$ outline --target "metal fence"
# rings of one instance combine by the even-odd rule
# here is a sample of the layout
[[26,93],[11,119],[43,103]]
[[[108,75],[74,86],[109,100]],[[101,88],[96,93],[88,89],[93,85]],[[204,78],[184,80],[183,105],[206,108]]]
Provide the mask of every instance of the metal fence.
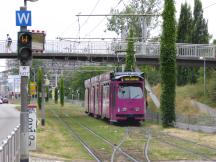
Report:
[[159,112],[154,112],[149,109],[151,108],[147,108],[146,111],[145,118],[147,121],[151,121],[159,123],[161,123],[161,117]]
[[2,143],[1,145],[0,143],[0,162],[19,162],[20,160],[20,125],[16,127],[11,133]]
[[[66,41],[48,40],[45,44],[45,49],[44,53],[66,53],[87,54],[125,54],[127,49],[127,42],[117,41],[103,41],[105,40],[97,41]],[[177,56],[180,57],[193,57],[197,58],[202,57],[210,59],[212,58],[216,58],[216,45],[208,44],[194,44],[178,43],[176,44]],[[135,42],[135,47],[136,55],[153,56],[159,56],[160,54],[160,43],[158,42]],[[7,53],[6,45],[6,41],[0,41],[0,53]],[[17,42],[15,41],[14,40],[11,46],[12,52],[16,52],[17,50]]]
[[176,117],[176,122],[186,123],[189,124],[194,125],[207,126],[212,127],[216,126],[216,116],[202,115],[183,115],[177,114]]
[[[216,116],[202,115],[188,115],[176,114],[176,116],[175,127],[183,129],[191,130],[196,131],[200,131],[210,133],[215,133],[216,131]],[[146,114],[145,116],[147,121],[152,121],[157,123],[161,123],[161,117],[159,112],[153,112],[149,109],[147,109]]]

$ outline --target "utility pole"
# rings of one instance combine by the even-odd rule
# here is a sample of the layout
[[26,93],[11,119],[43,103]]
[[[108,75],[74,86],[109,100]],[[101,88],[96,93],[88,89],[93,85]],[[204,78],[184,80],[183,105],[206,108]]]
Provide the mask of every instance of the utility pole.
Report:
[[[21,103],[20,122],[20,162],[29,162],[29,136],[28,131],[29,124],[28,119],[29,121],[29,115],[27,110],[28,100],[28,78],[30,73],[30,69],[32,58],[32,33],[27,31],[27,26],[31,26],[31,12],[27,12],[27,0],[26,0],[24,0],[24,7],[20,7],[20,11],[16,11],[17,17],[25,17],[25,18],[21,20],[17,18],[16,19],[16,26],[20,26],[20,30],[18,33],[18,40],[17,44],[18,58],[20,61],[21,88]],[[29,1],[34,2],[38,0],[36,0],[28,0]]]
[[[29,116],[27,111],[28,99],[28,76],[21,76],[21,103],[20,128],[20,162],[29,162],[29,158],[28,141],[28,120]],[[31,62],[31,57],[27,59],[23,59],[22,56],[23,54],[23,57],[26,53],[29,56],[31,56],[31,52],[23,49],[24,50],[22,51],[20,51],[18,50],[18,58],[19,56],[21,66],[30,66]],[[19,40],[21,41],[28,37],[26,35],[22,35],[24,36],[18,34],[18,49],[20,48],[20,50],[23,50],[19,46]],[[26,32],[27,30],[27,26],[21,26],[20,28],[20,32]],[[20,11],[26,11],[27,9],[26,0],[24,2],[25,7],[20,7]],[[31,39],[31,37],[28,38]],[[32,40],[27,40],[30,41]]]
[[[29,160],[28,139],[28,120],[29,116],[27,111],[28,99],[28,76],[21,76],[21,105],[20,122],[20,162],[28,162]],[[21,66],[30,66],[30,64],[31,60],[26,60],[24,62],[21,58],[20,61]],[[27,31],[27,26],[21,26],[20,29],[21,33],[23,30],[23,32]],[[25,2],[25,7],[20,7],[20,11],[26,11],[26,0]],[[22,51],[20,51],[20,54],[22,54]],[[23,53],[26,52],[28,51],[23,51]]]
[[[147,28],[146,17],[142,16],[141,18],[141,22],[142,34],[142,42],[141,40],[142,44],[142,47],[141,45],[142,49],[140,50],[142,50],[142,54],[145,54],[146,52],[146,45],[144,43],[146,42],[147,34]],[[144,12],[144,8],[143,4],[144,4],[143,0],[141,1],[142,5],[141,3],[142,11],[142,15]]]

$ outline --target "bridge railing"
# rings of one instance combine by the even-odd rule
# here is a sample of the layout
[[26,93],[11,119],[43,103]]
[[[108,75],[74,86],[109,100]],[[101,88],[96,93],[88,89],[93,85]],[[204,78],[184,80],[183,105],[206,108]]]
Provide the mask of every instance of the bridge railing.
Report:
[[[69,53],[82,54],[116,54],[116,53],[125,55],[127,47],[127,42],[107,41],[64,41],[52,40],[48,40],[45,44],[45,49],[44,53],[66,53],[71,54]],[[176,44],[177,56],[182,57],[202,57],[200,56],[207,58],[216,58],[216,46],[211,44],[194,44],[178,43]],[[136,53],[136,55],[155,56],[159,56],[160,54],[160,43],[158,42],[149,42],[145,43],[139,42],[135,42],[134,46]],[[0,41],[0,53],[7,53],[6,45],[6,41]],[[14,40],[11,47],[13,53],[17,51],[17,42]]]
[[17,126],[6,139],[6,140],[3,141],[1,145],[0,143],[0,162],[19,162],[20,160],[20,126]]

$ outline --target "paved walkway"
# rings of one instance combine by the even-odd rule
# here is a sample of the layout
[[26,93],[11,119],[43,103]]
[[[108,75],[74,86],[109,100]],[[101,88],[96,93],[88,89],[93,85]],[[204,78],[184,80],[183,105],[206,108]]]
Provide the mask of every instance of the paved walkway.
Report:
[[32,162],[65,162],[68,161],[57,157],[48,155],[35,153],[31,152],[30,155],[29,161]]
[[191,100],[192,106],[195,108],[200,109],[198,110],[204,113],[206,113],[210,116],[212,116],[216,117],[216,110],[212,108],[207,105],[206,105],[194,100]]
[[160,101],[159,100],[152,90],[150,85],[147,79],[145,79],[145,89],[147,90],[148,94],[151,98],[153,102],[158,109],[160,108]]

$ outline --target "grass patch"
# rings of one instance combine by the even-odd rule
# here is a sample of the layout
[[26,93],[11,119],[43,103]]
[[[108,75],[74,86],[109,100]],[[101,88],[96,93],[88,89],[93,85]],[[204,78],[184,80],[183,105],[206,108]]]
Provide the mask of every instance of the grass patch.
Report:
[[[105,121],[96,119],[88,116],[84,113],[84,109],[78,106],[66,103],[64,107],[51,103],[46,105],[46,125],[47,126],[43,127],[39,125],[37,131],[37,149],[34,153],[41,154],[47,154],[59,157],[70,160],[79,161],[91,161],[92,159],[87,152],[76,139],[71,136],[68,131],[62,123],[52,114],[50,110],[53,109],[57,110],[67,123],[68,123],[80,134],[82,138],[86,140],[88,144],[92,146],[101,152],[105,156],[109,159],[109,154],[111,154],[112,150],[108,145],[97,139],[90,133],[86,131],[74,122],[79,122],[85,125],[105,138],[118,145],[125,135],[125,127],[123,126],[110,125]],[[129,137],[127,137],[125,142],[122,146],[127,150],[133,150],[139,152],[143,150],[143,147],[147,139],[144,135],[144,130],[151,130],[152,134],[159,132],[161,132],[193,141],[197,143],[204,144],[209,146],[216,147],[216,138],[214,134],[210,134],[195,132],[186,131],[173,128],[174,129],[165,129],[160,125],[155,124],[151,122],[145,122],[139,127],[133,127],[129,133]],[[159,141],[153,138],[150,142],[150,150],[149,154],[151,160],[165,160],[188,159],[192,160],[194,159],[199,160],[199,157],[195,157],[189,153],[187,153],[174,147]],[[188,144],[183,141],[175,141],[180,145],[185,145],[189,148],[194,148],[195,146],[191,144]],[[208,155],[214,156],[214,153],[208,153],[206,149],[200,148],[200,150]],[[38,115],[40,118],[40,113],[38,110]]]
[[[91,160],[91,158],[88,154],[86,150],[82,147],[80,143],[79,143],[72,137],[71,136],[68,131],[60,121],[53,116],[49,110],[49,109],[53,109],[60,106],[52,104],[48,104],[47,106],[46,104],[46,125],[47,126],[43,127],[39,124],[38,128],[37,129],[37,148],[36,153],[48,154],[68,159],[79,160]],[[70,105],[66,104],[65,107],[70,107]],[[39,110],[38,112],[38,116],[40,116]]]

